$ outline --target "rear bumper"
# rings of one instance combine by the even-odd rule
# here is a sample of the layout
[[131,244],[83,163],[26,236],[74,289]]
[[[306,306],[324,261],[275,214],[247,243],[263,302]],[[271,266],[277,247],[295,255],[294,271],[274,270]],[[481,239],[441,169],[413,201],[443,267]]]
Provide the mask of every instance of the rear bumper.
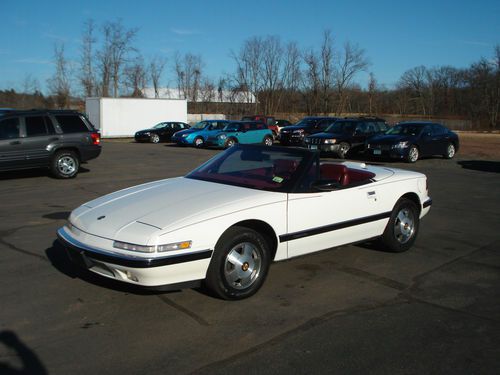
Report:
[[99,249],[86,245],[75,239],[62,227],[57,232],[57,236],[67,255],[72,262],[78,266],[105,277],[128,283],[146,287],[161,287],[164,291],[166,285],[175,289],[182,283],[194,282],[204,279],[213,251],[205,250],[178,256],[156,257],[152,258],[134,257],[117,254],[111,254]]
[[82,162],[97,158],[100,155],[102,147],[99,145],[91,145],[80,148],[80,157]]

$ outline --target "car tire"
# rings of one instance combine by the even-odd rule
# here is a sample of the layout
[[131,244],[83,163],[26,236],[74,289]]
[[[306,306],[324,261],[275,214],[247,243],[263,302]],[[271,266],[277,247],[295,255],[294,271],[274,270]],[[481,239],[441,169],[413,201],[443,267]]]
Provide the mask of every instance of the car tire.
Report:
[[417,146],[414,145],[410,146],[410,147],[408,151],[408,156],[407,154],[406,161],[409,163],[415,163],[419,158],[419,150]]
[[236,139],[232,137],[231,137],[227,139],[225,143],[224,147],[227,148],[231,147],[238,143]]
[[51,161],[50,167],[51,173],[55,178],[62,179],[68,179],[72,178],[76,176],[78,172],[80,163],[79,159],[76,153],[72,151],[68,150],[62,150],[55,153]]
[[350,149],[350,145],[346,142],[341,142],[339,145],[339,149],[337,152],[337,156],[342,159],[345,159]]
[[452,143],[450,143],[447,145],[446,152],[444,155],[445,158],[447,159],[451,159],[455,156],[456,152],[456,149],[454,144]]
[[388,223],[381,238],[381,241],[384,249],[393,252],[404,252],[411,248],[417,236],[419,228],[419,211],[417,205],[411,200],[404,198],[400,198],[393,209]]
[[267,146],[272,146],[273,144],[273,138],[270,136],[265,136],[263,140],[263,144]]
[[205,284],[214,295],[220,298],[228,300],[237,300],[247,298],[251,296],[257,292],[263,284],[268,273],[270,262],[270,253],[269,244],[263,236],[250,228],[235,226],[228,229],[221,237],[217,243],[207,273]]
[[155,143],[156,144],[160,142],[160,138],[158,134],[151,134],[150,137],[150,141],[151,143]]
[[198,148],[200,148],[204,147],[204,143],[205,143],[203,138],[201,137],[196,137],[193,142],[194,146]]

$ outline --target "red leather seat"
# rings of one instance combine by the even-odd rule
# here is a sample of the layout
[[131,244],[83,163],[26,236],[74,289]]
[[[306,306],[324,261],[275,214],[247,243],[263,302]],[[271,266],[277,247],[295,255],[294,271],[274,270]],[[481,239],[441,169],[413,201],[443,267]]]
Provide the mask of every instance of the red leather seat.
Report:
[[345,165],[339,164],[320,164],[320,179],[325,180],[330,180],[339,182],[341,185],[345,185],[349,184],[349,180],[348,169]]
[[298,162],[296,160],[282,159],[278,159],[273,162],[274,168],[274,175],[287,179],[290,178],[293,173],[294,173],[298,166]]

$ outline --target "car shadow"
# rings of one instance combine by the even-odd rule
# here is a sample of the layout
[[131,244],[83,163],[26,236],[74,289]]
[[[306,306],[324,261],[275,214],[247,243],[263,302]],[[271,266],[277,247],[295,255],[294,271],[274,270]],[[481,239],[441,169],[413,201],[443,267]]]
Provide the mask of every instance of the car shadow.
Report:
[[[13,331],[7,330],[0,331],[0,344],[3,344],[11,354],[0,357],[0,374],[8,375],[9,374],[48,374],[48,372],[36,353],[25,344],[19,338]],[[16,364],[11,366],[8,361],[10,359]],[[17,362],[21,362],[22,366],[20,369]]]
[[[19,170],[0,172],[0,180],[23,179],[41,177],[54,178],[50,174],[48,169],[40,168],[38,169],[29,169]],[[78,173],[87,173],[91,171],[86,168],[80,166]]]
[[120,292],[141,295],[148,295],[171,294],[180,292],[180,290],[166,291],[145,288],[111,279],[101,276],[77,266],[71,262],[64,248],[58,240],[55,240],[51,246],[45,250],[46,255],[53,267],[66,276],[73,279],[77,278],[94,285],[104,288]]
[[465,169],[487,172],[496,173],[500,173],[500,162],[495,161],[475,160],[464,160],[456,162]]

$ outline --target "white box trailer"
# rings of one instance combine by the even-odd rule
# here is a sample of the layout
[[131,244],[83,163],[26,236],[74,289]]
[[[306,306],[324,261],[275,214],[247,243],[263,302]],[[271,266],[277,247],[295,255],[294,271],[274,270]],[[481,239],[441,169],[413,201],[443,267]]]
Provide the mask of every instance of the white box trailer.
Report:
[[100,132],[102,137],[132,137],[139,130],[149,128],[160,122],[171,121],[187,122],[187,101],[175,99],[154,99],[132,98],[86,98],[86,113],[89,119],[92,123]]

